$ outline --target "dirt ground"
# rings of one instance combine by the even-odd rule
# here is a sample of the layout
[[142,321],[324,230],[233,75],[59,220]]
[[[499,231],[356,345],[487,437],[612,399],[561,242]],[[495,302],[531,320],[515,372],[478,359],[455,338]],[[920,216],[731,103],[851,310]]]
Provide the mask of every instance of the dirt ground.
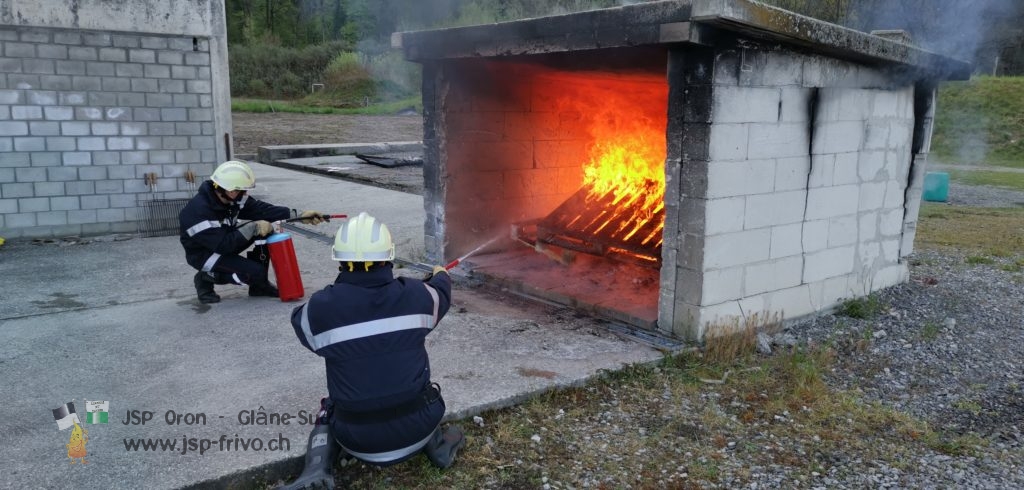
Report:
[[288,113],[254,113],[234,112],[232,116],[234,136],[234,154],[256,154],[258,146],[298,144],[360,143],[369,142],[421,141],[423,120],[421,115],[401,116],[340,115],[334,114],[323,115]]

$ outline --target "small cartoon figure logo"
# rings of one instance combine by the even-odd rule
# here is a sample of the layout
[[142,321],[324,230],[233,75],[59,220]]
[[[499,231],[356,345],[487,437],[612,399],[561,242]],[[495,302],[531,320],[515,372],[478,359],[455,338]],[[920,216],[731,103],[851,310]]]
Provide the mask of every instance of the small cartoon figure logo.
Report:
[[81,464],[88,464],[85,459],[86,453],[85,445],[89,439],[87,435],[88,431],[81,428],[76,421],[74,424],[69,442],[66,446],[67,448],[67,454],[70,459],[70,464],[75,464],[75,459],[79,457]]

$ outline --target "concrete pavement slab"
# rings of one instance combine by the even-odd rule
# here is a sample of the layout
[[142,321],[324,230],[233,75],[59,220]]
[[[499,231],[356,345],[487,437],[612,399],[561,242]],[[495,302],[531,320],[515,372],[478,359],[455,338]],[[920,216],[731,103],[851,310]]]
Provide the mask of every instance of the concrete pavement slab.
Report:
[[[214,305],[199,305],[177,236],[88,241],[70,246],[13,241],[0,248],[0,374],[0,387],[7,405],[0,429],[6,440],[0,447],[0,488],[178,488],[295,461],[303,455],[310,426],[304,424],[326,391],[322,361],[299,344],[289,324],[290,311],[301,302],[283,303],[273,298],[249,298],[243,287],[217,286],[224,301]],[[452,311],[428,338],[434,379],[442,385],[450,419],[510,404],[539,391],[579,383],[602,370],[658,359],[661,352],[607,332],[598,321],[563,308],[525,301],[456,276]],[[421,197],[309,174],[254,164],[259,183],[254,195],[273,203],[297,208],[354,214],[364,209],[387,223],[395,236],[399,257],[416,262],[423,258],[423,206]],[[88,430],[86,465],[69,463],[66,446],[71,430],[59,431],[50,411],[71,400],[82,415],[85,400],[110,401],[108,423],[82,426]],[[294,243],[307,296],[332,281],[337,271],[326,244],[295,234]],[[249,419],[260,414],[291,414],[288,423],[252,424]],[[163,440],[164,447],[132,450],[129,446],[142,439]],[[333,235],[337,222],[309,228]],[[405,268],[398,273],[420,274]]]

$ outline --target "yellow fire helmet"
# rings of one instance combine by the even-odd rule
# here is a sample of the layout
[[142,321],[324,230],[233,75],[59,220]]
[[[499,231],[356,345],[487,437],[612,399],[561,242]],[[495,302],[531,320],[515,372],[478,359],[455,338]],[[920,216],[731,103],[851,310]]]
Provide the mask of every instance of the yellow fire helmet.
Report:
[[336,261],[351,262],[368,262],[391,261],[395,258],[395,249],[392,238],[387,226],[365,212],[361,212],[358,216],[346,220],[337,231],[333,248],[332,258]]
[[250,190],[255,189],[255,177],[253,171],[246,163],[234,160],[230,160],[223,163],[216,168],[210,178],[219,187],[227,191]]

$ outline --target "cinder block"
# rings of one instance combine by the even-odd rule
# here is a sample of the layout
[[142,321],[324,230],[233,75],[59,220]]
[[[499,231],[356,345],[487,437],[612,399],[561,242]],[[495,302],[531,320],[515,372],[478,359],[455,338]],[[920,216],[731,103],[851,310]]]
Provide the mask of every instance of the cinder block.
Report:
[[196,73],[197,75],[196,67],[190,66],[171,66],[171,77],[175,79],[179,79],[192,80],[196,79]]
[[31,165],[35,167],[49,167],[61,165],[61,154],[58,152],[32,152],[30,155]]
[[146,106],[146,98],[148,94],[128,92],[117,93],[117,105],[122,106]]
[[806,124],[796,123],[778,123],[774,124],[749,124],[749,132],[747,156],[752,159],[802,156],[808,153],[809,146],[808,139],[810,135]]
[[112,44],[111,39],[111,34],[96,32],[86,32],[82,34],[82,43],[89,46],[96,46],[100,47],[105,46],[109,46]]
[[747,196],[746,203],[744,229],[751,229],[802,222],[804,216],[806,203],[806,191],[800,190]]
[[120,152],[114,151],[97,151],[93,153],[92,160],[93,160],[92,164],[105,166],[116,165],[120,165]]
[[148,125],[148,134],[156,136],[164,136],[180,134],[176,132],[176,124],[191,124],[189,123],[174,123],[154,122],[150,122]]
[[180,51],[159,51],[157,54],[157,62],[162,64],[171,65],[181,65],[183,62],[183,53]]
[[58,75],[86,75],[86,66],[84,61],[76,61],[58,60],[55,64],[55,70]]
[[0,199],[0,215],[9,214],[13,214],[18,212],[18,199],[11,198],[9,199]]
[[15,214],[5,214],[5,222],[9,232],[16,228],[23,228],[36,226],[36,213],[19,213]]
[[[861,243],[857,250],[856,264],[855,268],[861,272],[856,279],[859,281],[870,277],[870,272],[880,266],[881,248],[879,242],[868,242],[866,243]],[[864,288],[863,291],[869,291],[871,288]]]
[[43,117],[43,111],[41,106],[12,106],[10,109],[11,118],[15,120],[26,121],[42,119]]
[[92,76],[107,77],[111,77],[115,76],[114,64],[109,62],[102,62],[94,61],[86,64],[87,75]]
[[48,106],[44,108],[44,116],[46,120],[69,120],[73,119],[74,111],[72,107],[62,106]]
[[78,45],[82,44],[81,33],[73,31],[55,31],[53,37],[53,42],[59,44]]
[[202,94],[206,94],[211,93],[211,82],[204,80],[191,80],[186,82],[186,86],[187,92],[191,93]]
[[858,239],[858,217],[855,215],[847,215],[849,216],[836,217],[829,220],[828,247],[834,248],[857,243]]
[[135,121],[160,121],[161,119],[160,108],[146,108],[134,108],[133,111]]
[[[80,208],[79,199],[77,196],[61,196],[59,197],[50,197],[50,210],[57,211],[64,211],[78,209]],[[64,183],[49,183],[59,188],[57,195],[64,193]]]
[[886,182],[872,182],[860,184],[859,201],[859,211],[870,211],[879,209],[883,206],[887,184]]
[[802,226],[801,237],[802,248],[804,253],[809,253],[824,250],[827,246],[829,221],[825,218],[824,220],[805,221]]
[[29,153],[21,152],[5,152],[0,154],[0,167],[25,167],[29,166]]
[[186,65],[203,66],[210,66],[210,57],[209,53],[201,52],[186,52],[184,58]]
[[823,219],[857,213],[859,200],[859,185],[846,185],[812,189],[808,190],[807,215],[808,220]]
[[24,73],[32,74],[49,75],[55,74],[55,64],[53,59],[24,59],[22,64]]
[[60,123],[56,122],[31,122],[29,125],[29,133],[34,136],[45,136],[60,135]]
[[802,251],[802,242],[801,238],[803,226],[802,222],[793,224],[776,226],[771,229],[770,259],[775,259],[800,254]]
[[170,70],[168,66],[163,65],[159,65],[145,64],[144,67],[144,71],[145,77],[157,79],[170,77]]
[[879,228],[878,220],[879,214],[876,210],[875,212],[863,213],[858,218],[858,238],[861,243],[873,241],[877,239]]
[[68,58],[68,47],[63,45],[43,44],[39,44],[37,48],[38,57],[43,58],[58,59],[63,60]]
[[[687,290],[691,285],[692,280],[701,281],[698,298],[700,304],[716,304],[726,301],[740,299],[743,295],[743,285],[744,267],[734,267],[726,269],[706,271],[702,274],[697,274],[692,277],[687,277]],[[689,302],[692,298],[683,298]]]
[[812,89],[799,87],[783,87],[781,90],[781,97],[780,122],[800,122],[805,123],[810,120],[810,112],[809,103]]
[[899,182],[890,180],[885,183],[886,187],[885,194],[885,201],[882,207],[889,208],[901,208],[904,203],[904,199],[905,191],[903,187]]
[[39,182],[46,181],[46,168],[24,167],[15,168],[16,182]]
[[146,36],[140,38],[141,45],[143,48],[157,50],[163,49],[167,49],[167,38],[162,37],[150,36]]
[[64,136],[81,136],[90,134],[90,123],[77,121],[60,122],[60,134]]
[[112,35],[112,44],[114,47],[127,48],[135,48],[139,47],[140,43],[139,38],[135,36],[127,35]]
[[0,152],[8,152],[13,151],[14,146],[13,139],[9,137],[0,137]]
[[7,136],[13,136],[28,135],[28,123],[24,121],[0,121],[0,134]]
[[173,97],[171,94],[159,93],[151,93],[149,94],[145,94],[145,103],[140,105],[146,105],[152,107],[158,107],[165,108],[174,107],[173,101]]
[[741,197],[733,197],[735,198],[715,199],[711,199],[706,202],[705,207],[706,216],[705,221],[705,232],[709,235],[741,231],[743,230],[745,203],[745,198]]
[[197,68],[197,79],[202,80],[211,80],[211,71],[210,67],[206,66],[202,66]]
[[94,210],[75,210],[67,211],[67,223],[72,224],[93,223],[97,221],[97,212]]
[[173,94],[173,106],[177,107],[190,108],[199,107],[199,103],[198,96],[193,94]]
[[904,208],[897,208],[897,209],[881,212],[879,222],[879,231],[881,236],[886,237],[899,235],[903,226]]
[[35,44],[14,42],[3,42],[4,56],[12,58],[26,58],[30,59],[36,57]]
[[119,124],[115,122],[93,122],[89,123],[91,128],[91,134],[99,136],[119,135]]
[[173,152],[172,162],[189,164],[187,163],[198,163],[202,161],[201,152],[197,150],[178,150]]
[[858,173],[862,182],[871,182],[875,181],[879,178],[879,174],[885,166],[886,151],[864,151],[859,154],[858,161]]
[[[73,106],[80,106],[87,103],[87,94],[83,92],[61,92],[59,95],[59,101],[60,105]],[[70,77],[63,77],[69,80],[68,88],[65,90],[70,90]]]
[[104,115],[103,111],[101,109],[94,107],[76,107],[74,109],[75,119],[80,120],[99,120],[103,119]]
[[125,62],[127,59],[127,53],[125,49],[121,48],[100,48],[98,54],[98,60],[110,62]]
[[136,199],[134,195],[116,194],[109,196],[110,204],[112,208],[122,208],[135,207],[137,204]]
[[134,138],[128,137],[107,137],[107,147],[111,150],[130,150],[134,149]]
[[72,84],[73,90],[80,91],[102,91],[102,79],[98,77],[94,77],[72,76]]
[[175,150],[186,149],[190,148],[189,141],[189,137],[162,137],[162,148],[169,150]]
[[142,150],[147,150],[158,149],[162,148],[163,143],[163,139],[159,137],[151,137],[139,137],[135,139],[135,144],[137,149]]
[[77,149],[81,151],[102,151],[107,149],[105,142],[103,137],[81,137],[77,139]]
[[105,195],[92,195],[90,196],[81,196],[81,209],[85,210],[88,209],[96,209],[109,208],[109,198]]
[[738,83],[742,86],[750,85],[776,87],[783,86],[800,85],[802,81],[802,74],[803,56],[789,51],[769,51],[745,50],[742,59],[745,64],[739,72]]
[[0,194],[5,198],[22,198],[33,197],[34,188],[32,183],[5,183],[0,185]]
[[206,136],[192,136],[188,138],[190,142],[190,147],[194,149],[211,149],[215,148],[215,142],[214,138]]
[[72,167],[51,167],[46,169],[49,182],[50,181],[60,182],[63,181],[72,181],[77,179],[77,169]]
[[88,94],[88,105],[99,107],[104,106],[113,106],[117,105],[116,98],[116,94],[112,93],[93,92]]
[[814,140],[812,144],[812,154],[818,154],[856,152],[860,149],[864,132],[863,127],[863,121],[838,121],[836,122],[823,122],[816,124],[814,131]]
[[834,248],[806,254],[804,264],[803,282],[809,283],[846,274],[853,272],[854,260],[856,253],[856,247],[848,246],[846,247]]
[[90,195],[95,194],[95,183],[92,181],[69,181],[65,183],[65,193],[68,195]]
[[105,119],[109,121],[120,121],[131,120],[133,112],[132,108],[126,107],[109,107],[104,112]]
[[823,123],[841,121],[861,121],[869,117],[874,91],[855,88],[828,87],[819,89],[817,120]]
[[775,184],[774,188],[775,192],[803,189],[807,186],[807,177],[810,160],[809,156],[800,156],[802,157],[782,158],[776,160]]
[[794,287],[801,283],[803,272],[803,257],[798,255],[757,264],[746,266],[743,294],[747,296]]
[[144,73],[143,65],[136,63],[117,63],[115,66],[115,72],[116,76],[129,78],[134,77],[142,77]]
[[26,96],[27,104],[47,106],[50,105],[56,105],[58,101],[57,92],[51,91],[29,90],[31,91],[26,91]]
[[202,134],[201,127],[201,123],[192,122],[188,123],[174,123],[174,134],[185,136],[185,135],[194,136],[198,136]]
[[38,226],[62,226],[68,224],[68,220],[67,217],[68,211],[50,211],[37,213],[36,215]]
[[835,158],[832,184],[836,186],[859,183],[858,166],[859,153],[852,152],[850,153],[844,153],[836,154]]
[[132,179],[135,175],[134,166],[130,165],[117,165],[108,167],[108,178],[118,180]]
[[171,121],[188,121],[188,114],[186,109],[178,108],[163,108],[159,110],[161,115],[161,120],[166,122]]
[[831,154],[824,154],[820,155],[816,154],[811,157],[810,174],[806,181],[808,188],[830,187],[834,179],[835,159],[835,155]]
[[65,152],[62,156],[62,161],[64,165],[73,166],[91,165],[91,154],[88,152]]
[[708,165],[708,184],[707,193],[708,198],[732,197],[766,193],[771,192],[774,187],[775,165],[775,160],[752,160],[736,162],[714,162]]
[[17,211],[24,213],[38,213],[42,211],[50,211],[50,199],[46,197],[26,197],[24,198],[17,199]]
[[158,84],[159,90],[164,93],[177,94],[185,92],[185,80],[173,79],[159,79]]
[[188,109],[188,119],[193,122],[198,121],[212,121],[213,118],[211,109]]
[[30,152],[45,151],[45,137],[16,137],[14,140],[14,150],[21,152]]
[[751,123],[764,122],[777,123],[781,117],[780,92],[778,88],[765,88],[718,86],[713,90],[713,113],[712,117],[715,123]]
[[110,76],[112,77],[102,77],[102,86],[104,91],[111,92],[124,92],[132,90],[132,80]]
[[710,236],[706,237],[704,251],[704,270],[720,269],[759,262],[768,259],[771,240],[771,229],[759,229],[754,230]]
[[131,49],[128,53],[128,57],[130,62],[135,63],[155,63],[155,51],[147,49]]
[[97,209],[97,221],[102,222],[121,222],[125,220],[125,209]]

